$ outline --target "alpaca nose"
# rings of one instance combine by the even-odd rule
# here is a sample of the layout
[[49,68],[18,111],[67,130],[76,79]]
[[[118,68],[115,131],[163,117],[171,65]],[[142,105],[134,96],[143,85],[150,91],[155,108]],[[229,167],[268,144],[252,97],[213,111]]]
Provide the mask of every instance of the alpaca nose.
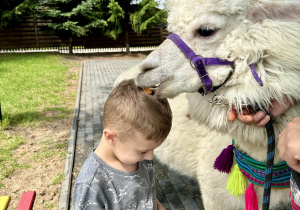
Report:
[[141,65],[141,73],[145,73],[157,68],[162,65],[164,54],[162,54],[162,50],[160,49],[163,44],[161,44],[158,48],[151,52],[144,60]]
[[153,69],[157,68],[159,66],[155,63],[149,62],[146,60],[142,63],[141,68],[141,73],[139,74],[142,74],[152,70]]

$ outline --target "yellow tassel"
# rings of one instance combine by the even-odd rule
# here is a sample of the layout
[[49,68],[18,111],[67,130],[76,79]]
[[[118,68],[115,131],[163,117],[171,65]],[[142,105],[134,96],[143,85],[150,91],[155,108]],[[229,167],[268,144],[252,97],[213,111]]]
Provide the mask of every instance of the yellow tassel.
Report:
[[240,202],[240,198],[239,196],[245,193],[246,189],[247,182],[246,179],[240,170],[237,163],[236,163],[233,169],[229,175],[226,188],[230,195],[235,195],[238,199]]

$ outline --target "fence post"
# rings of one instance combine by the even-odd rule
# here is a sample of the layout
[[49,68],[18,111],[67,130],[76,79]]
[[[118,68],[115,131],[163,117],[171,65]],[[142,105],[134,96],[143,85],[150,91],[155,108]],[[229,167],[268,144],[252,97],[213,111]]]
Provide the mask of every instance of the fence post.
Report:
[[73,54],[73,38],[71,34],[69,37],[69,54]]
[[130,42],[128,30],[127,23],[125,20],[125,35],[124,40],[126,49],[126,53],[130,53],[130,46],[129,42]]
[[163,29],[161,26],[160,28],[160,42],[162,43],[164,40],[163,36],[164,38]]

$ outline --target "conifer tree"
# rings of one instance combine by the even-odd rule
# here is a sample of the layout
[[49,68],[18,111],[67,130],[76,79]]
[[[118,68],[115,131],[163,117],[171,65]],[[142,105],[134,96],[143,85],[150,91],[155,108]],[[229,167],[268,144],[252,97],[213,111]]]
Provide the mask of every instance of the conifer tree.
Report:
[[[166,11],[157,9],[158,2],[154,0],[143,0],[139,1],[135,0],[47,0],[41,14],[45,19],[49,19],[53,22],[48,25],[52,32],[61,36],[68,36],[71,44],[72,42],[72,38],[86,35],[97,30],[103,34],[116,40],[121,35],[123,35],[125,40],[127,52],[129,52],[128,31],[130,26],[137,34],[146,33],[150,27],[159,24],[164,24],[166,21]],[[71,54],[72,45],[69,45],[69,51]]]
[[160,10],[157,8],[158,4],[159,1],[149,0],[143,0],[132,9],[135,9],[131,12],[130,16],[130,20],[133,30],[140,34],[147,31],[150,28],[155,25],[164,25],[166,24],[166,20],[167,14],[165,10]]
[[37,4],[38,4],[38,0],[0,0],[0,28],[3,28],[15,25],[17,23],[22,21],[22,16],[32,14],[36,12]]
[[107,26],[107,21],[101,18],[102,15],[100,9],[103,5],[103,0],[49,0],[44,3],[44,8],[41,12],[41,16],[45,19],[51,20],[51,23],[48,24],[48,28],[51,32],[60,36],[69,38],[69,53],[72,54],[72,41],[74,37],[79,37],[87,35],[92,32],[102,30]]
[[[126,51],[129,52],[128,33],[128,28],[131,26],[134,31],[139,34],[143,33],[147,33],[150,28],[155,25],[161,25],[166,23],[166,19],[167,15],[166,11],[157,9],[158,1],[152,0],[142,0],[138,2],[135,0],[109,0],[108,7],[107,5],[108,11],[109,16],[107,20],[108,26],[107,25],[106,35],[115,39],[121,34],[123,33],[125,38],[126,47]],[[106,11],[104,6],[102,7],[103,11]]]

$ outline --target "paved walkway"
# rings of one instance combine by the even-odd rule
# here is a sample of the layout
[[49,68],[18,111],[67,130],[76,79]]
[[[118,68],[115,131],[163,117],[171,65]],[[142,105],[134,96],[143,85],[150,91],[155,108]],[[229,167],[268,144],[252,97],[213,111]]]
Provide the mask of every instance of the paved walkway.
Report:
[[[78,114],[77,132],[75,142],[74,165],[73,169],[72,186],[78,174],[83,163],[90,153],[99,143],[101,137],[103,126],[102,121],[104,104],[111,90],[113,82],[121,72],[142,61],[143,60],[87,60],[83,62],[82,73],[82,82],[81,89],[80,106]],[[175,173],[159,163],[155,159],[155,165],[157,189],[157,197],[166,209],[175,210],[193,210],[204,209],[202,206],[201,197],[197,182],[188,178]]]

